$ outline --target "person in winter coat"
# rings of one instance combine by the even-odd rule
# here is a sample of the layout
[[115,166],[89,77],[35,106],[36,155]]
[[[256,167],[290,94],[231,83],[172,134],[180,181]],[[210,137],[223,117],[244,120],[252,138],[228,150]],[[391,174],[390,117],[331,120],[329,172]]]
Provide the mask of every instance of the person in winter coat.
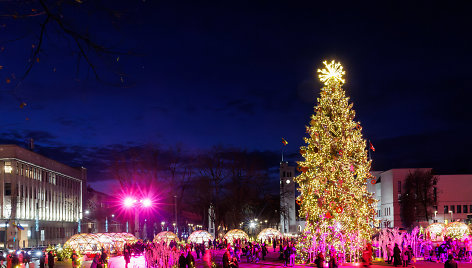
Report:
[[262,244],[261,248],[262,260],[265,260],[265,256],[267,255],[268,251],[267,246],[264,244],[266,243]]
[[6,258],[7,260],[7,268],[11,268],[12,266],[12,254],[8,254]]
[[74,250],[72,254],[71,253],[71,257],[72,267],[74,268],[78,268],[80,264],[79,256],[77,254],[75,250]]
[[3,252],[0,251],[0,267],[4,267],[5,256],[4,258],[3,253]]
[[192,268],[195,267],[195,261],[193,255],[192,256],[191,251],[189,251],[186,258],[187,263],[188,267],[188,268]]
[[184,255],[184,252],[181,252],[181,254],[179,258],[179,268],[186,268],[187,265],[186,258]]
[[321,251],[317,256],[315,260],[315,263],[317,268],[323,268],[324,266],[324,262],[325,260],[323,255]]
[[41,255],[39,259],[39,268],[45,268],[46,260],[46,254],[45,252],[41,252]]
[[294,244],[290,246],[290,266],[294,266],[295,265],[296,249],[295,245]]
[[11,263],[11,267],[13,268],[18,266],[20,262],[19,263],[19,259],[17,255],[18,254],[12,254]]
[[369,267],[371,266],[372,256],[372,248],[370,243],[368,243],[365,250],[364,249],[362,257],[363,261],[363,267]]
[[230,254],[227,248],[225,252],[223,255],[222,261],[223,265],[223,268],[229,268],[230,266]]
[[90,267],[91,268],[101,268],[102,266],[101,262],[100,255],[98,252],[94,257],[94,258]]
[[457,268],[458,266],[457,264],[454,260],[452,255],[450,255],[452,254],[448,255],[448,260],[445,262],[444,267],[445,268]]
[[54,256],[53,252],[51,251],[49,251],[48,254],[48,266],[49,268],[53,268],[55,263]]
[[338,268],[337,257],[335,253],[333,254],[331,254],[330,259],[328,265],[329,268]]
[[386,246],[387,262],[389,265],[391,262],[392,257],[392,253],[391,244],[389,244]]
[[283,254],[284,256],[284,266],[288,266],[286,265],[289,263],[290,253],[290,247],[291,246],[287,245],[284,248]]
[[126,248],[125,246],[123,254],[125,262],[125,268],[128,268],[129,262],[130,264],[131,254],[130,250],[127,246]]
[[409,263],[410,256],[410,252],[409,252],[408,248],[404,248],[403,255],[402,253],[403,263],[403,267],[408,267]]
[[399,248],[398,244],[395,244],[394,250],[393,251],[394,267],[398,266],[396,265],[400,265],[402,264],[401,255],[401,250]]

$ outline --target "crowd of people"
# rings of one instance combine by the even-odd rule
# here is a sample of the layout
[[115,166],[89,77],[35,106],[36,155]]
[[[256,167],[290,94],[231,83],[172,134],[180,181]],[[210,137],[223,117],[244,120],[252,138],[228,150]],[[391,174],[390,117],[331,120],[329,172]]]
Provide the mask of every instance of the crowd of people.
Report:
[[[91,264],[90,268],[107,268],[108,264],[108,255],[104,249],[102,249],[100,253],[97,253],[95,254]],[[73,257],[75,258],[72,258],[73,263],[74,263],[73,259],[77,259],[77,257]]]
[[[238,268],[241,262],[252,263],[257,263],[264,260],[272,247],[274,253],[278,253],[279,260],[283,262],[284,267],[294,267],[297,256],[297,240],[292,238],[270,239],[263,241],[249,241],[245,239],[236,239],[230,243],[225,239],[219,239],[209,240],[202,243],[178,243],[174,241],[167,242],[139,242],[132,244],[128,244],[124,246],[123,254],[127,268],[133,256],[144,256],[146,268],[165,267],[194,268],[196,264],[196,260],[201,259],[200,263],[207,267],[212,267],[215,263],[221,263],[224,268]],[[470,256],[468,251],[459,247],[457,243],[451,240],[447,240],[442,244],[432,249],[426,248],[418,250],[419,254],[424,254],[426,260],[432,261],[431,256],[436,254],[437,262],[444,262],[446,268],[456,268],[457,264],[454,259],[462,257],[465,261]],[[386,251],[386,263],[396,266],[408,267],[417,261],[411,245],[399,245],[395,243],[393,247],[389,244]],[[343,255],[338,255],[334,247],[330,247],[324,252],[318,252],[309,260],[317,267],[323,267],[327,264],[329,268],[338,268],[338,263],[343,261]],[[363,267],[371,267],[373,258],[373,247],[368,242],[360,256]],[[101,254],[95,254],[91,268],[106,268],[107,256],[103,250]],[[12,263],[17,263],[16,257],[10,257]],[[222,252],[224,252],[219,260],[214,259]],[[0,261],[4,257],[0,255]],[[428,259],[428,251],[430,254]]]
[[[431,242],[423,243],[417,248],[418,254],[423,257],[425,261],[445,263],[445,267],[454,267],[457,265],[456,260],[465,261],[472,261],[472,251],[468,249],[467,242],[465,247],[460,245],[458,241],[446,237],[445,241],[434,246]],[[385,259],[386,263],[391,264],[395,267],[408,267],[416,262],[416,257],[413,249],[411,245],[400,245],[396,242],[393,246],[392,244],[387,244],[385,250],[386,254]]]
[[[32,263],[32,257],[28,253],[24,251],[18,252],[13,252],[4,256],[3,252],[0,251],[0,267],[15,268],[26,268],[30,267],[30,263]],[[53,251],[48,251],[50,252],[43,251],[39,257],[39,267],[42,268],[48,267],[49,268],[53,268],[55,264],[55,255]]]

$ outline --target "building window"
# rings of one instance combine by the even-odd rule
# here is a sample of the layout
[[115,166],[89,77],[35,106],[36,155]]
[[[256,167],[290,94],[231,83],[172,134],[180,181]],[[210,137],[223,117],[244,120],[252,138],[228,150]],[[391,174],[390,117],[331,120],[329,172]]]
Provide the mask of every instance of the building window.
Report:
[[11,196],[11,183],[5,183],[5,196]]
[[435,187],[433,187],[433,194],[434,202],[437,202],[437,188]]
[[461,210],[461,205],[457,205],[457,213],[462,213]]
[[449,212],[449,210],[447,205],[445,205],[444,208],[444,214],[450,213]]
[[469,208],[469,213],[472,213],[472,205],[470,205]]
[[12,173],[12,169],[13,169],[11,165],[11,162],[5,162],[4,166],[4,170],[5,174],[7,174]]
[[401,181],[398,181],[398,194],[401,194]]
[[452,204],[450,209],[454,214],[455,212],[455,206],[453,205]]
[[463,205],[463,213],[468,213],[468,206],[467,205]]

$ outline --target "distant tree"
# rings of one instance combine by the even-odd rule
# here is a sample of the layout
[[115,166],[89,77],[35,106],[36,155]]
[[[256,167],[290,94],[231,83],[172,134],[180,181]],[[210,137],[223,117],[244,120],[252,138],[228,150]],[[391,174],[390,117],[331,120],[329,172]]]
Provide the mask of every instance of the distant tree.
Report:
[[440,178],[433,174],[432,170],[424,170],[416,169],[413,173],[409,173],[405,180],[403,192],[404,193],[400,198],[401,214],[402,221],[405,227],[409,227],[418,221],[430,221],[432,206],[437,204],[437,200],[435,190],[435,186]]

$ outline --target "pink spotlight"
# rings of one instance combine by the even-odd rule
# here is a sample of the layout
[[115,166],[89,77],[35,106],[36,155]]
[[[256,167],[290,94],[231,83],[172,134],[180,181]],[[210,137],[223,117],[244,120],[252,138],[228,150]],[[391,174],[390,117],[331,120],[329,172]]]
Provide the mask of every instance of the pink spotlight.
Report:
[[142,202],[143,207],[150,207],[152,205],[152,201],[148,198],[141,200],[141,204]]
[[130,197],[126,197],[128,198],[125,198],[124,202],[124,206],[127,207],[132,207],[136,201],[136,200]]

